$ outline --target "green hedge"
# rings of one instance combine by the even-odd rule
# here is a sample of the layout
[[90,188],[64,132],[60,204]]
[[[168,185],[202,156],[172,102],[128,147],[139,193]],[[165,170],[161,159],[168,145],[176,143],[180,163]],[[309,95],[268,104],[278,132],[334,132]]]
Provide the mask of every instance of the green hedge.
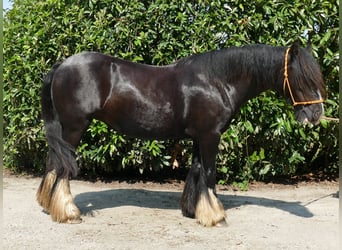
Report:
[[[328,96],[325,106],[327,116],[338,117],[338,1],[313,1],[309,0],[279,1],[236,1],[232,3],[216,0],[207,1],[163,0],[119,0],[115,1],[103,0],[75,1],[47,0],[17,0],[5,15],[4,24],[4,160],[6,168],[42,173],[44,166],[47,147],[40,112],[40,93],[42,79],[54,63],[83,50],[99,51],[132,61],[158,65],[164,65],[189,55],[230,46],[259,43],[281,46],[288,46],[298,38],[305,46],[310,40],[315,58],[319,61],[327,84]],[[295,122],[291,108],[272,92],[267,92],[247,103],[233,121],[231,126],[222,138],[217,159],[219,182],[247,182],[254,179],[263,179],[281,175],[291,175],[321,169],[328,174],[337,174],[338,142],[338,123],[324,121],[317,127],[304,126]],[[82,173],[111,174],[123,169],[139,172],[169,168],[174,141],[144,141],[128,138],[108,129],[102,122],[94,121],[83,138],[78,153],[78,160]],[[191,141],[182,141],[182,166],[189,166],[191,161]]]

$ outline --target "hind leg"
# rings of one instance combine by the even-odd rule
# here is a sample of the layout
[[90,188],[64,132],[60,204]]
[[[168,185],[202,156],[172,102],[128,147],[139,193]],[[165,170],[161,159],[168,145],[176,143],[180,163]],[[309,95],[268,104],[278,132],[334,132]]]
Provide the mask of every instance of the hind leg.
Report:
[[37,200],[39,204],[43,207],[45,212],[50,213],[52,220],[61,223],[81,223],[80,212],[74,202],[70,189],[69,181],[68,177],[58,177],[58,176],[55,170],[50,170],[44,177],[41,183],[37,193]]
[[64,125],[61,139],[55,136],[48,136],[48,131],[51,132],[47,125],[47,136],[49,144],[49,151],[47,161],[47,167],[45,176],[43,178],[37,193],[37,202],[43,207],[46,212],[50,213],[52,220],[62,223],[77,223],[81,222],[79,210],[75,204],[70,190],[69,177],[71,175],[76,176],[77,172],[77,165],[75,157],[75,150],[85,129],[89,126],[89,121],[88,121],[81,124],[78,128],[74,125],[71,129]]

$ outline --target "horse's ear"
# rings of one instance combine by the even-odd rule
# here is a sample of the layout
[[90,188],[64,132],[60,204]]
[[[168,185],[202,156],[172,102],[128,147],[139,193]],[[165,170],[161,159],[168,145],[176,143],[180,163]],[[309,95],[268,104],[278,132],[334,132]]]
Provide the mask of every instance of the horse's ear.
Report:
[[298,55],[300,46],[299,41],[295,41],[291,47],[290,49],[291,61],[294,60],[297,55]]

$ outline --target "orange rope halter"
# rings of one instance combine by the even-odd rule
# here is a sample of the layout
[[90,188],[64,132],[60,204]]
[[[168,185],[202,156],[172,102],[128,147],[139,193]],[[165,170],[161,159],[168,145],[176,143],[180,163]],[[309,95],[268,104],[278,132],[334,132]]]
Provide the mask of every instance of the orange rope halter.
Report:
[[299,102],[295,101],[291,88],[288,78],[288,56],[290,49],[289,47],[286,51],[285,58],[284,79],[283,88],[284,96],[286,92],[286,86],[287,86],[293,105],[293,106],[302,105],[312,104],[316,104],[324,102],[324,100],[322,99],[311,101],[305,101]]

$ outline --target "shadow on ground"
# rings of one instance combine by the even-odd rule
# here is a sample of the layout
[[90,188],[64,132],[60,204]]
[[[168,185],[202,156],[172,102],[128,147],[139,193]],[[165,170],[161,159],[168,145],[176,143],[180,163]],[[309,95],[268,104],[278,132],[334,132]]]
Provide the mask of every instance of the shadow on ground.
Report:
[[[83,215],[93,215],[95,211],[103,209],[125,206],[134,206],[147,208],[170,209],[180,209],[179,200],[180,202],[181,192],[156,191],[140,189],[116,189],[114,190],[110,190],[95,192],[89,192],[80,194],[75,197],[75,201]],[[281,200],[250,196],[228,195],[219,195],[219,198],[222,202],[226,210],[247,205],[251,205],[267,207],[279,209],[287,212],[296,216],[307,218],[313,217],[313,213],[305,206],[308,204],[301,204],[301,202],[290,202]],[[328,196],[333,196],[337,194],[332,194]]]

